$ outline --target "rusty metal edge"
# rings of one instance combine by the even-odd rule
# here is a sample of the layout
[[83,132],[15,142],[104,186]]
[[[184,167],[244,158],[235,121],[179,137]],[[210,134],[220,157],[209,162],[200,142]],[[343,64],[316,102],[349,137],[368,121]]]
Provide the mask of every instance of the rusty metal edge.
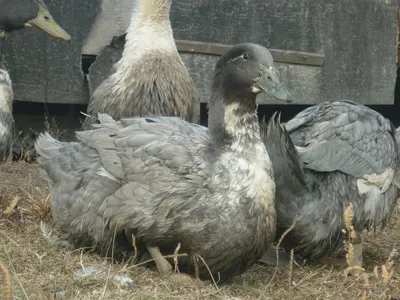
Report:
[[[323,66],[325,59],[325,55],[322,53],[317,53],[294,51],[289,50],[273,49],[269,49],[276,62],[295,64],[318,66]],[[226,51],[232,47],[232,45],[223,44],[215,43],[209,43],[196,41],[182,40],[175,40],[177,46],[178,52],[183,52],[204,54],[215,55],[222,55]]]

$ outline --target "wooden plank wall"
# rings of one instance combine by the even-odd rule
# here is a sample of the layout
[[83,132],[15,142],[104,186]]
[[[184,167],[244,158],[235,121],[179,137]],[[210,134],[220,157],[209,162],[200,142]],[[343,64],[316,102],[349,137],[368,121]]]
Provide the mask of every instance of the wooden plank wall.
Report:
[[[171,12],[171,19],[176,39],[229,45],[241,42],[256,42],[276,50],[274,57],[282,55],[283,50],[309,53],[323,58],[323,64],[298,64],[278,62],[282,80],[286,82],[295,98],[297,104],[310,104],[328,100],[351,99],[367,104],[392,104],[396,73],[397,17],[397,0],[283,0],[275,1],[253,0],[174,0]],[[128,25],[132,0],[47,0],[48,5],[55,17],[73,37],[71,44],[56,40],[39,33],[18,33],[13,36],[6,55],[15,85],[16,98],[28,101],[67,103],[87,103],[89,92],[85,89],[80,64],[80,54],[100,54],[90,69],[89,80],[91,90],[96,87],[109,73],[113,63],[119,59],[122,48],[108,46],[114,36],[122,35]],[[211,54],[193,54],[181,47],[181,55],[195,81],[203,102],[207,101],[213,68],[218,56]],[[265,95],[259,103],[277,103]]]

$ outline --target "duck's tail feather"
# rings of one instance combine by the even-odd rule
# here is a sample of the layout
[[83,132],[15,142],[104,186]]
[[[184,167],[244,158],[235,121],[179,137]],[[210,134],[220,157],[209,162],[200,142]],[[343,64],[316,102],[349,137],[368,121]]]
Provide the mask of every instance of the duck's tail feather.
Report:
[[274,175],[277,191],[283,191],[295,193],[300,190],[304,190],[306,183],[306,179],[303,170],[303,164],[291,139],[286,129],[280,124],[280,114],[276,113],[271,118],[267,124],[264,119],[261,125],[261,136],[265,144],[273,165]]
[[50,157],[57,152],[58,152],[58,150],[63,144],[64,143],[60,142],[52,137],[48,132],[46,132],[40,134],[35,143],[35,148],[38,154],[39,155],[44,159],[46,159]]
[[70,182],[72,187],[72,182],[79,181],[84,171],[88,169],[99,160],[95,151],[89,147],[76,142],[61,142],[53,138],[48,132],[40,134],[34,145],[38,155],[37,160],[43,174],[50,184],[56,183],[61,181],[66,182],[66,181]]
[[40,134],[35,143],[35,147],[37,154],[37,161],[41,168],[41,172],[44,177],[50,182],[48,183],[53,183],[55,178],[48,172],[49,170],[48,166],[51,165],[51,161],[52,157],[56,157],[58,153],[60,148],[62,147],[63,143],[55,139],[47,132]]

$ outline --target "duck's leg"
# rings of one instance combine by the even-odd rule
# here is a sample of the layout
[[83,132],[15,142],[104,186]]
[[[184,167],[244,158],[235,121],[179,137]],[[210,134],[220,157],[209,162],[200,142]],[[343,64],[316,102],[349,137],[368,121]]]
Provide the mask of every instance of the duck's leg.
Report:
[[362,252],[364,237],[362,229],[361,231],[356,231],[356,237],[352,242],[353,247],[354,251],[354,256],[351,258],[350,265],[349,265],[347,260],[346,257],[330,258],[332,257],[323,257],[316,260],[315,259],[315,263],[342,267],[362,267]]
[[319,258],[314,261],[317,264],[321,264],[325,265],[341,267],[345,267],[347,266],[347,262],[345,258],[333,258],[326,256]]
[[354,256],[351,262],[350,267],[354,267],[357,266],[362,267],[363,260],[362,257],[362,252],[364,239],[364,235],[362,230],[356,232],[356,238],[353,242],[354,254]]
[[174,280],[179,280],[179,282],[193,283],[192,276],[188,274],[180,273],[175,273],[171,264],[167,261],[165,257],[163,257],[158,247],[153,247],[147,246],[147,250],[154,260],[156,265],[157,270],[162,274],[169,274],[173,275],[172,278]]
[[173,271],[172,265],[167,261],[165,257],[163,257],[158,247],[153,247],[147,246],[147,249],[150,254],[154,260],[156,265],[157,270],[162,274],[165,274]]

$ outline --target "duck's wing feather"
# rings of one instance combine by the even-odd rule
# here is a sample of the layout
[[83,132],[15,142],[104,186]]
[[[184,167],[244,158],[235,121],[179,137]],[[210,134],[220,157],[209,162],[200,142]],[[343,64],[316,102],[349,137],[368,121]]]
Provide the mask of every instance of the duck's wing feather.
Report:
[[179,118],[171,117],[149,118],[143,118],[136,117],[123,119],[117,122],[109,120],[100,119],[101,124],[94,125],[95,130],[77,132],[77,136],[80,141],[92,147],[98,151],[104,168],[114,176],[129,181],[135,174],[139,176],[151,165],[153,170],[157,168],[171,174],[183,166],[193,161],[193,155],[196,155],[201,146],[209,144],[209,136],[206,128],[195,124],[191,124]]
[[351,101],[339,101],[331,103],[327,102],[306,109],[284,125],[296,146],[298,153],[308,169],[323,172],[340,171],[360,179],[367,174],[381,174],[388,168],[394,169],[397,158],[396,145],[394,139],[395,129],[391,122],[375,111],[364,106]]
[[269,155],[273,163],[274,177],[277,188],[277,190],[290,193],[291,192],[297,193],[305,189],[306,183],[305,176],[303,170],[303,164],[287,131],[280,122],[280,114],[277,118],[276,112],[271,118],[267,124],[264,119],[260,127],[261,137],[264,142]]

